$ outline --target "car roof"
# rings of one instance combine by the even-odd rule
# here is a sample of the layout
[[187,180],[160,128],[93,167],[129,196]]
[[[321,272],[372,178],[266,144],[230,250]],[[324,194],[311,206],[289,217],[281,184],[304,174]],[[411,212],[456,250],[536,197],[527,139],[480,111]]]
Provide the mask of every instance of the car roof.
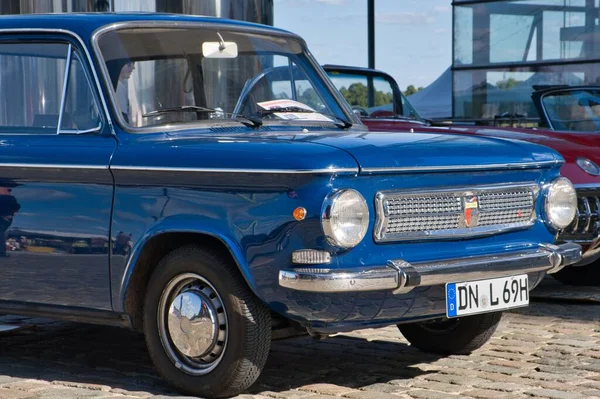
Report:
[[6,15],[0,16],[0,31],[10,29],[18,29],[24,31],[38,29],[47,29],[52,30],[57,29],[70,31],[80,36],[84,41],[92,35],[94,31],[102,27],[116,23],[129,22],[149,22],[198,23],[228,25],[235,27],[261,29],[277,34],[297,36],[287,31],[270,26],[247,22],[213,17],[178,14],[141,12],[130,12],[124,13],[112,12],[110,13],[70,13]]

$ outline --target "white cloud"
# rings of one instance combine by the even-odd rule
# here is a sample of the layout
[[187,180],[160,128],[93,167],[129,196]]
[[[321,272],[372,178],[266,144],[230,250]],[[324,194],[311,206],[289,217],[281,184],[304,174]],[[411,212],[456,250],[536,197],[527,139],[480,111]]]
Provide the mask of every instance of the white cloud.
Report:
[[409,12],[394,12],[396,13],[391,13],[376,15],[376,23],[389,24],[414,25],[428,24],[435,22],[435,18],[425,13]]
[[438,5],[433,7],[433,11],[440,13],[447,13],[451,11],[451,7],[448,5]]
[[345,1],[347,0],[316,0],[316,2],[331,5],[341,5],[347,2]]

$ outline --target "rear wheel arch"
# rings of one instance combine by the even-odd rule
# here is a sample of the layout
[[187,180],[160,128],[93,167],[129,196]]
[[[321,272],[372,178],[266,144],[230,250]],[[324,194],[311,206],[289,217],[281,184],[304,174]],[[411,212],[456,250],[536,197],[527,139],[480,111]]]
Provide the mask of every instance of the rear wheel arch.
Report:
[[132,257],[130,264],[126,271],[121,295],[122,307],[126,314],[130,315],[132,327],[137,331],[141,331],[143,327],[143,305],[147,287],[150,277],[162,259],[171,252],[186,245],[194,244],[209,248],[225,258],[231,259],[237,266],[240,273],[246,282],[250,290],[256,294],[254,280],[247,270],[240,254],[236,254],[232,243],[223,238],[207,232],[173,231],[168,231],[155,234],[147,238]]

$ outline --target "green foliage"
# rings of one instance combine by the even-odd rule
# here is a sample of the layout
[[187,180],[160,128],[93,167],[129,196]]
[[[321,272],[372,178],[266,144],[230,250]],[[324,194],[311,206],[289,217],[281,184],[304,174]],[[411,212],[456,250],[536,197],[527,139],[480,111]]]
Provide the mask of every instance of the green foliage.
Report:
[[[360,106],[365,108],[369,107],[368,102],[368,87],[361,83],[354,83],[347,88],[343,86],[340,90],[341,93],[351,106]],[[374,93],[374,106],[379,106],[392,103],[393,99],[393,94],[390,92],[386,93],[386,92],[376,90]]]
[[409,85],[403,93],[406,97],[407,96],[417,93],[419,91],[423,90],[423,87],[414,88],[416,87],[413,85]]
[[524,81],[517,80],[514,78],[508,78],[507,80],[497,81],[496,86],[500,89],[511,89]]
[[298,101],[310,106],[318,110],[322,105],[322,101],[317,93],[314,88],[310,87],[298,94]]

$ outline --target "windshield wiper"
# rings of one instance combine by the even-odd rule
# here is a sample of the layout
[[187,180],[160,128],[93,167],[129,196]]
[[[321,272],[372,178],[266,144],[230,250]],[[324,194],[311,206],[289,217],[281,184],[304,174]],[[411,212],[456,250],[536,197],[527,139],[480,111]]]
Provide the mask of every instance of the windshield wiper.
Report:
[[260,110],[256,112],[259,116],[263,116],[272,115],[276,113],[284,113],[288,112],[299,113],[316,113],[336,120],[331,122],[340,128],[347,129],[353,126],[351,122],[335,115],[320,112],[300,107],[291,106],[289,107],[277,107],[269,109],[264,110]]
[[263,125],[263,121],[259,118],[252,116],[239,115],[235,115],[233,119],[243,124],[248,127],[257,128]]
[[220,111],[210,108],[191,105],[187,105],[185,106],[180,106],[167,108],[163,108],[152,111],[142,115],[143,117],[147,117],[156,115],[164,113],[185,112],[195,112],[212,113]]

